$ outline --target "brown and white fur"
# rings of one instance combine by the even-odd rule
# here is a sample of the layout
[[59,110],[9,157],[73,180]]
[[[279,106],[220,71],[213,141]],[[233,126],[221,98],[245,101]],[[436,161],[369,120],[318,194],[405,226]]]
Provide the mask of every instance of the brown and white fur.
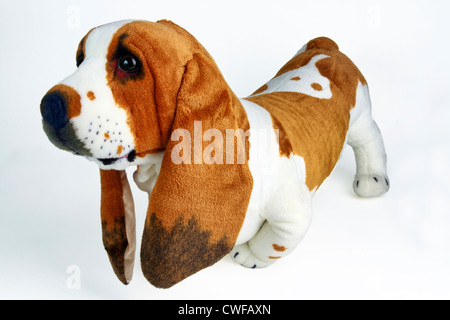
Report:
[[[149,193],[149,206],[141,248],[141,263],[144,274],[155,286],[167,288],[219,260],[228,253],[239,263],[248,268],[266,267],[294,250],[307,231],[311,218],[311,200],[316,190],[333,170],[346,142],[354,148],[357,167],[353,190],[360,196],[378,196],[389,189],[386,167],[386,156],[380,132],[371,115],[371,106],[367,84],[360,72],[329,38],[318,38],[309,42],[265,85],[245,99],[238,99],[227,85],[210,55],[189,33],[171,22],[120,21],[92,29],[81,42],[77,54],[77,71],[50,90],[43,99],[41,105],[44,128],[50,140],[58,147],[86,157],[99,165],[102,190],[101,208],[103,241],[115,273],[124,284],[131,281],[136,244],[133,200],[124,169],[132,165],[138,166],[134,179],[139,188]],[[189,141],[193,154],[183,153],[183,161],[179,164],[172,161],[181,140],[175,130],[183,130],[200,136],[201,142]],[[225,150],[245,153],[243,162],[216,161]],[[228,130],[245,131],[245,136],[235,134],[229,150],[229,142],[218,140],[216,134],[228,135]],[[199,151],[201,157],[212,144],[214,152],[209,154],[211,162],[195,161]],[[139,68],[127,69],[127,64],[134,60]],[[199,133],[194,130],[200,121],[202,126]],[[211,131],[216,138],[212,143]]]

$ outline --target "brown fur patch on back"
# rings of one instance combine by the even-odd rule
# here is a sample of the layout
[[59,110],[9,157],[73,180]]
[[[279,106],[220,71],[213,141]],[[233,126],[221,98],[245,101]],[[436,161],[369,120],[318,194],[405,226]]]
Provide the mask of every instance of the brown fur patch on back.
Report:
[[[313,57],[320,54],[324,54],[330,56],[329,58],[319,60],[316,64],[321,74],[331,80],[330,81],[334,80],[334,84],[341,89],[347,91],[354,86],[354,82],[359,80],[362,84],[366,84],[366,81],[361,73],[349,58],[344,54],[331,47],[324,48],[320,47],[316,44],[302,53],[296,56],[286,63],[278,72],[274,78],[275,78],[285,73],[299,68],[308,64]],[[347,83],[350,85],[346,88]]]
[[271,113],[274,129],[280,128],[280,122],[285,130],[280,130],[279,135],[280,153],[284,156],[289,157],[291,152],[304,158],[306,169],[306,183],[310,190],[319,186],[330,174],[339,158],[346,136],[350,116],[348,111],[343,113],[331,100],[320,100],[300,93],[284,92],[275,92],[269,94],[251,97],[247,99],[265,108]]
[[264,85],[255,91],[252,95],[255,95],[263,92],[268,89],[268,85],[266,84]]
[[314,90],[318,91],[322,91],[323,89],[321,85],[317,83],[312,83],[311,86]]
[[278,119],[271,115],[272,122],[273,124],[273,128],[278,131],[278,137],[279,149],[280,155],[289,156],[293,151],[292,145],[291,144],[288,138],[288,136],[284,128]]
[[[306,183],[310,190],[320,186],[332,171],[341,153],[345,140],[349,124],[350,111],[356,104],[356,89],[359,81],[366,85],[364,77],[353,63],[333,45],[325,40],[311,43],[306,51],[296,56],[290,61],[277,73],[276,77],[306,65],[315,56],[321,54],[330,56],[320,60],[315,64],[321,75],[329,79],[332,99],[320,99],[300,93],[290,92],[282,92],[282,88],[277,92],[248,97],[246,99],[263,107],[271,114],[274,129],[279,129],[280,153],[288,158],[291,152],[304,158],[306,167]],[[316,86],[313,82],[313,89],[318,90],[324,88]]]

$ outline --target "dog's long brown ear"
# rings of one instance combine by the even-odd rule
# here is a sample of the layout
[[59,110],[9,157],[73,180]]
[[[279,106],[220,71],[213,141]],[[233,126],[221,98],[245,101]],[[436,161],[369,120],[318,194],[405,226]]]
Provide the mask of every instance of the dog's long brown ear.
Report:
[[101,219],[102,225],[103,243],[109,257],[111,264],[116,275],[122,283],[127,284],[131,281],[133,270],[136,245],[135,228],[135,219],[134,204],[130,188],[125,171],[107,170],[100,170],[101,186]]
[[157,287],[168,288],[194,273],[215,263],[232,249],[242,226],[250,197],[253,181],[248,165],[248,153],[249,149],[248,136],[243,135],[249,128],[247,117],[240,102],[227,85],[215,63],[204,48],[200,48],[186,64],[185,71],[177,99],[177,107],[171,136],[166,149],[160,173],[150,198],[150,202],[143,237],[141,251],[141,261],[143,273],[150,282]]

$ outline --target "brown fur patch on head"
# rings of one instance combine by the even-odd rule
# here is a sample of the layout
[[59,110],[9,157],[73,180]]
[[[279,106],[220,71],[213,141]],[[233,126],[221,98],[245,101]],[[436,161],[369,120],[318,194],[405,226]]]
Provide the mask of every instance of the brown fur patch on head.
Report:
[[84,60],[85,56],[85,49],[86,41],[90,34],[95,28],[93,28],[82,38],[78,46],[76,54],[76,64],[77,68]]
[[[157,23],[142,21],[134,21],[123,26],[116,32],[109,46],[107,57],[107,79],[115,100],[120,107],[126,110],[131,131],[135,139],[135,149],[138,154],[164,148],[169,139],[175,115],[177,96],[185,69],[186,62],[192,58],[192,41],[186,37],[180,36],[181,31],[164,21]],[[116,72],[118,60],[123,54],[131,54],[138,59],[142,68],[137,76],[124,77]]]

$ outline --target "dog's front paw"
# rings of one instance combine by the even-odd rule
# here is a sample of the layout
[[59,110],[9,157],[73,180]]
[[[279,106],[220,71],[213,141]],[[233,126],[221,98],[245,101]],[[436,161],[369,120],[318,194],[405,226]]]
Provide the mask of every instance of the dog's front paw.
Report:
[[362,197],[374,197],[379,196],[387,192],[390,187],[390,183],[388,177],[386,176],[374,174],[365,174],[363,175],[356,175],[355,179],[353,183],[353,188],[356,194]]
[[234,247],[230,254],[230,255],[234,261],[245,267],[254,269],[259,268],[263,268],[273,263],[273,262],[268,261],[264,261],[256,257],[251,251],[247,243]]

